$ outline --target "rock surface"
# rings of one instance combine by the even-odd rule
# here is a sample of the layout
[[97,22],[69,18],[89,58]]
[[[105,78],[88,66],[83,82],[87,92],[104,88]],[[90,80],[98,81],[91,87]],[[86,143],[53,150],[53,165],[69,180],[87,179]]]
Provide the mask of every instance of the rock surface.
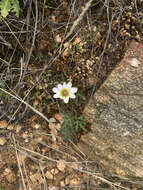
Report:
[[97,160],[109,171],[113,174],[123,176],[130,178],[135,177],[139,177],[143,178],[143,44],[133,41],[132,41],[129,48],[126,53],[123,59],[118,66],[114,69],[110,75],[100,88],[94,95],[90,100],[84,111],[86,119],[92,123],[91,128],[92,132],[90,132],[82,137],[81,141],[79,145],[83,152],[89,155],[90,158]]

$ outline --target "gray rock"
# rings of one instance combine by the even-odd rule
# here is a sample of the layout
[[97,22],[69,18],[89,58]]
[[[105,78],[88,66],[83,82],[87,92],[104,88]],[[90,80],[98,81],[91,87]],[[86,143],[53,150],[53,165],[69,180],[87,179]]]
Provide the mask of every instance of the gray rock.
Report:
[[120,63],[113,71],[97,92],[95,92],[94,96],[90,100],[84,111],[85,116],[88,121],[92,123],[91,128],[92,132],[90,132],[82,137],[79,145],[83,152],[84,152],[90,156],[88,157],[100,162],[107,170],[113,174],[122,176],[130,178],[134,177],[138,177],[143,178],[143,44],[133,41],[130,46],[126,53],[124,58]]

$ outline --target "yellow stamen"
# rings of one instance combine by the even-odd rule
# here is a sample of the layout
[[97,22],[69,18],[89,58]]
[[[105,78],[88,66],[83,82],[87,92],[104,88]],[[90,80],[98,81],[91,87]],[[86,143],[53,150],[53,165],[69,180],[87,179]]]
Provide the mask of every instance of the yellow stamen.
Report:
[[66,97],[69,96],[69,93],[67,89],[62,89],[61,94],[62,97]]

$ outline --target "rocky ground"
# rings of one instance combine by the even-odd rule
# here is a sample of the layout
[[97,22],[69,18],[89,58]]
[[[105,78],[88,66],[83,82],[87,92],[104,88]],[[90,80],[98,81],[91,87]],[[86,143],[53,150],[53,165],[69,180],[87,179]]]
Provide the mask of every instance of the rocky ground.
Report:
[[[1,30],[0,73],[0,190],[37,190],[52,190],[79,189],[83,190],[120,189],[128,189],[136,190],[140,188],[128,181],[115,179],[95,161],[91,161],[76,145],[82,134],[90,130],[90,125],[83,119],[82,112],[91,95],[95,92],[122,58],[131,40],[143,41],[143,1],[107,1],[93,1],[88,10],[74,29],[71,35],[67,39],[66,37],[75,22],[80,16],[84,9],[86,1],[68,1],[64,0],[58,1],[41,1],[36,3],[28,2],[20,5],[21,7],[20,17],[16,18],[11,15],[1,21]],[[72,80],[73,85],[79,89],[75,99],[66,104],[59,100],[54,99],[52,88],[58,84]]]

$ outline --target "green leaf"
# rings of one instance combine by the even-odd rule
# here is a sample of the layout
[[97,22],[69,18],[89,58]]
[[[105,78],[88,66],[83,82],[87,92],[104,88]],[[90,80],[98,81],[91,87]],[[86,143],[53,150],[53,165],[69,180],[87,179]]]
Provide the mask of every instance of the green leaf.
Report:
[[0,9],[1,15],[5,18],[9,13],[10,12],[15,12],[17,17],[18,15],[19,17],[19,1],[17,0],[1,0],[0,3]]
[[5,187],[0,186],[0,190],[6,190]]
[[11,2],[8,0],[1,0],[0,4],[1,14],[4,18],[5,17],[8,15],[11,8]]
[[12,2],[11,12],[15,12],[17,17],[19,17],[19,1],[17,0],[11,0]]
[[61,134],[63,135],[64,139],[68,141],[69,140],[73,140],[79,132],[84,131],[86,131],[86,124],[87,124],[85,120],[84,122],[84,117],[83,115],[76,112],[75,114],[74,112],[74,116],[72,112],[63,112],[60,114],[62,114],[64,118],[64,122],[61,128]]

